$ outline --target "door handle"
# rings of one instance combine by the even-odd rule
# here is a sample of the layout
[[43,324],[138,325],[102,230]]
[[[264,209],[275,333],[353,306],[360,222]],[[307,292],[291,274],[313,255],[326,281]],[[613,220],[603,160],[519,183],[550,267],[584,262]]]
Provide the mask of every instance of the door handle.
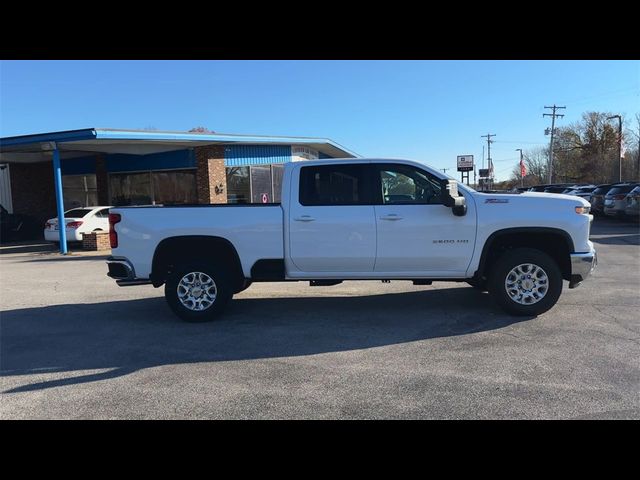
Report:
[[305,222],[310,222],[315,220],[316,219],[308,215],[302,215],[304,216],[294,218],[294,221]]
[[403,217],[397,214],[389,214],[380,217],[381,220],[387,220],[392,221],[401,220]]

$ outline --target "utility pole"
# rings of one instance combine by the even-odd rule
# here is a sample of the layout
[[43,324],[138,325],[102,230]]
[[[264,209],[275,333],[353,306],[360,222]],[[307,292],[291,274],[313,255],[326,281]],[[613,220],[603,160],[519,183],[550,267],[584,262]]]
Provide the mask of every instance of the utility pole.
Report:
[[551,135],[550,144],[549,158],[548,173],[548,183],[551,184],[552,182],[553,168],[553,148],[555,129],[555,117],[564,117],[564,115],[558,114],[557,115],[556,110],[561,109],[566,109],[566,105],[561,107],[554,104],[552,107],[546,106],[543,108],[548,109],[553,109],[551,114],[544,113],[542,117],[548,116],[552,117]]
[[622,182],[622,125],[622,117],[619,115],[614,115],[606,118],[609,120],[614,118],[618,118],[618,149],[619,171],[619,181]]
[[524,177],[522,173],[523,157],[523,153],[522,149],[517,149],[515,150],[520,152],[520,160],[519,165],[521,176],[521,187],[524,187]]
[[[481,138],[487,138],[488,152],[487,156],[489,173],[490,173],[490,178],[489,182],[491,187],[493,187],[493,168],[490,151],[490,146],[493,142],[490,138],[497,135],[488,133],[489,134],[481,136]],[[484,166],[484,162],[483,160],[483,164]]]
[[450,169],[451,168],[442,168],[444,169],[440,169],[446,174],[446,171]]

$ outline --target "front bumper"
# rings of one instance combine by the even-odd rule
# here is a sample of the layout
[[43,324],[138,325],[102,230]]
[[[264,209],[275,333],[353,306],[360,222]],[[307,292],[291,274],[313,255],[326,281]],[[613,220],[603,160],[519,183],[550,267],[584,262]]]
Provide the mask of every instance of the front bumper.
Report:
[[597,253],[592,244],[591,247],[591,251],[584,253],[574,253],[570,255],[571,261],[571,277],[569,285],[569,288],[574,288],[580,285],[593,271],[597,265]]
[[120,286],[128,286],[149,284],[152,282],[148,279],[142,279],[136,278],[134,268],[130,261],[123,257],[119,257],[109,256],[106,261],[109,270],[107,274],[110,277],[116,279],[116,283]]

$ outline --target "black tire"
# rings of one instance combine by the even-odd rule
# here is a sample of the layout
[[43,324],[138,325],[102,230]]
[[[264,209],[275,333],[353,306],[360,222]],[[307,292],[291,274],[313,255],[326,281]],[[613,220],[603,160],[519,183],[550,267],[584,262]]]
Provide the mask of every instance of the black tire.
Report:
[[[555,305],[561,293],[563,285],[562,274],[558,265],[550,256],[543,252],[532,248],[517,248],[506,252],[493,265],[488,284],[489,292],[500,307],[508,313],[518,316],[536,316],[549,310]],[[548,279],[546,293],[536,303],[528,304],[522,304],[512,299],[506,289],[505,282],[512,269],[522,264],[532,264],[541,268],[546,274]]]
[[246,278],[242,286],[236,289],[235,289],[233,293],[236,294],[241,292],[247,289],[251,286],[252,282],[251,280],[248,280]]
[[[230,276],[223,267],[202,262],[193,262],[179,266],[170,273],[165,284],[165,298],[169,306],[174,313],[184,321],[197,323],[211,321],[221,316],[233,295],[233,291],[231,287]],[[216,293],[215,300],[208,306],[201,311],[192,310],[183,304],[178,295],[178,287],[181,280],[187,275],[193,272],[202,272],[211,278],[215,284]]]

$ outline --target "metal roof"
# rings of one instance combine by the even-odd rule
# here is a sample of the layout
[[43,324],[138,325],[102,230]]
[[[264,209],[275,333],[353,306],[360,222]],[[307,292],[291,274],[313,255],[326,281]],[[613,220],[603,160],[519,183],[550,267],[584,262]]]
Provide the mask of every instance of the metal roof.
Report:
[[0,138],[0,162],[21,163],[42,161],[51,158],[43,151],[42,144],[49,142],[56,142],[62,158],[71,158],[92,153],[119,153],[141,155],[182,149],[214,144],[260,144],[283,145],[303,145],[308,146],[333,157],[357,157],[360,156],[335,142],[326,138],[281,136],[251,135],[216,133],[184,132],[90,128],[84,129],[7,137]]

